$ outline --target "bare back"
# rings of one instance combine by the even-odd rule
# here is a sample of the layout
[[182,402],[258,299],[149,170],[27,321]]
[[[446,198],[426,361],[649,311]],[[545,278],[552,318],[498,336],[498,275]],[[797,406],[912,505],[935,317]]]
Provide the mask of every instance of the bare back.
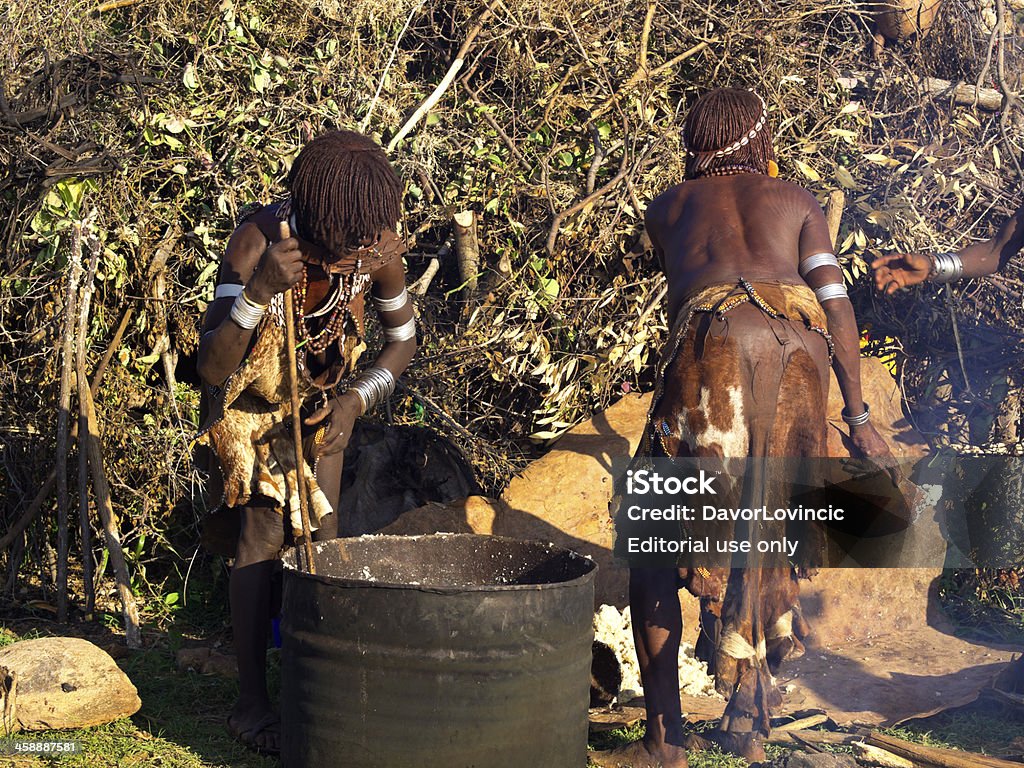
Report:
[[797,185],[758,174],[740,174],[732,176],[704,178],[688,181],[671,188],[652,201],[645,213],[648,233],[656,248],[668,281],[668,303],[670,318],[674,317],[685,296],[714,283],[735,282],[740,276],[752,281],[774,281],[793,284],[805,284],[798,271],[799,261],[815,253],[832,250],[832,245],[820,206],[812,195]]

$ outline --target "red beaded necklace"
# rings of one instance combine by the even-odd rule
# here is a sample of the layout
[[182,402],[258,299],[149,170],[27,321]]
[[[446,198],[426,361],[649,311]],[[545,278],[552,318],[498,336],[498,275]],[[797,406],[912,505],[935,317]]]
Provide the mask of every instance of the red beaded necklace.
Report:
[[343,276],[335,282],[332,278],[332,291],[337,295],[332,299],[331,292],[324,300],[328,302],[335,301],[330,315],[320,331],[313,335],[309,334],[308,320],[315,319],[321,315],[323,311],[305,314],[304,308],[308,286],[308,269],[304,264],[302,280],[297,284],[294,305],[296,324],[301,344],[308,344],[308,350],[318,354],[323,352],[335,341],[344,338],[344,317],[351,299],[351,291],[346,292],[346,282]]

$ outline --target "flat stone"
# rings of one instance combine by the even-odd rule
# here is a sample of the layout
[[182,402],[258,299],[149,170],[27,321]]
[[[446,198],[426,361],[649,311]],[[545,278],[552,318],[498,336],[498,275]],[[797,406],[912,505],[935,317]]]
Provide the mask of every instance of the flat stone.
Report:
[[4,708],[13,714],[9,721],[0,724],[0,733],[22,730],[33,731],[53,729],[86,727],[103,724],[134,714],[142,706],[136,688],[108,654],[88,641],[76,638],[55,637],[21,641],[0,649],[0,668],[6,668],[8,678],[14,681],[13,693]]

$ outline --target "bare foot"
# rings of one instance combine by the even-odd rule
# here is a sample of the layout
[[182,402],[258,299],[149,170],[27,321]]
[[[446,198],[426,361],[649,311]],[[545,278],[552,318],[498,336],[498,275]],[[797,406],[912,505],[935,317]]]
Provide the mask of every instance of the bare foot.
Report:
[[638,741],[609,751],[588,753],[591,764],[600,768],[688,768],[686,754],[683,748],[670,745],[664,745],[659,749],[652,751],[647,748],[642,741]]
[[253,712],[244,712],[234,711],[227,717],[226,728],[230,736],[246,747],[258,753],[268,755],[277,755],[280,751],[280,717],[272,711]]
[[707,750],[714,746],[718,746],[721,751],[741,757],[752,763],[758,763],[766,760],[761,734],[743,733],[742,734],[712,730],[701,734],[691,733],[685,738],[685,745],[687,749],[698,751]]

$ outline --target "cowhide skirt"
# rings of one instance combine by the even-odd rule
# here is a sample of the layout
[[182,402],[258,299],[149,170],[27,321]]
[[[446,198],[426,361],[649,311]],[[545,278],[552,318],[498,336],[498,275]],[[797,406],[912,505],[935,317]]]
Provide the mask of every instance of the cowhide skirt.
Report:
[[[826,408],[830,361],[824,314],[812,291],[804,285],[759,282],[743,286],[735,284],[714,285],[691,297],[682,307],[662,362],[660,385],[652,407],[647,435],[653,456],[740,458],[761,457],[822,457],[826,455]],[[781,555],[752,555],[747,567],[680,569],[681,583],[701,599],[701,635],[696,652],[707,661],[719,691],[729,698],[721,730],[768,734],[771,711],[782,703],[772,675],[785,657],[802,653],[798,577],[808,575],[817,563],[794,566]],[[755,507],[787,495],[786,484],[814,482],[812,478],[780,477],[769,461],[764,472],[747,471],[730,505]],[[742,523],[733,531],[714,530],[713,535],[749,536]],[[760,534],[770,537],[781,534],[769,528],[782,523],[766,523]]]

